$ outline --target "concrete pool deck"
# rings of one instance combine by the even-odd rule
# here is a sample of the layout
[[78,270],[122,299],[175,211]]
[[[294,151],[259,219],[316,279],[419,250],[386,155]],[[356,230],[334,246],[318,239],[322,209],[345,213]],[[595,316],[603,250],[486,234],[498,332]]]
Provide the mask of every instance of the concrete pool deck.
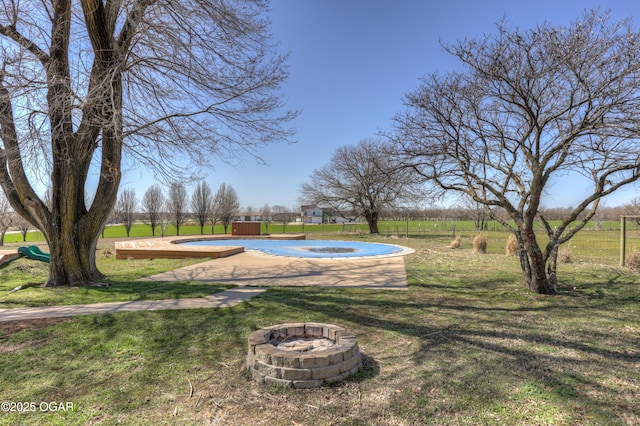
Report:
[[[246,250],[242,247],[234,246],[233,239],[306,240],[305,234],[276,234],[268,236],[233,236],[225,235],[203,236],[190,236],[129,240],[116,243],[117,257],[121,259],[132,258],[185,257],[210,257],[214,259],[208,261],[145,278],[144,280],[169,282],[174,281],[192,281],[213,282],[254,287],[289,286],[311,286],[380,289],[407,289],[404,256],[414,251],[403,246],[402,252],[388,255],[345,258],[308,258],[270,255],[257,250]],[[228,246],[186,246],[175,242],[194,241],[204,239],[221,239],[229,241]]]
[[177,281],[190,280],[206,282],[213,282],[254,287],[289,286],[307,286],[402,290],[407,288],[405,263],[402,255],[345,259],[314,259],[268,255],[254,250],[250,250],[232,256],[219,258],[145,278],[144,280],[161,281]]

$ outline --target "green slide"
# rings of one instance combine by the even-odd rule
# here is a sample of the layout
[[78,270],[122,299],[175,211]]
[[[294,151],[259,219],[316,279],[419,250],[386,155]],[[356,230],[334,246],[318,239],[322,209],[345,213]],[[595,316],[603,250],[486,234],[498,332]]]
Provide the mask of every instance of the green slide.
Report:
[[42,252],[38,246],[23,246],[18,248],[18,252],[31,259],[40,261],[48,263],[50,262],[50,254]]

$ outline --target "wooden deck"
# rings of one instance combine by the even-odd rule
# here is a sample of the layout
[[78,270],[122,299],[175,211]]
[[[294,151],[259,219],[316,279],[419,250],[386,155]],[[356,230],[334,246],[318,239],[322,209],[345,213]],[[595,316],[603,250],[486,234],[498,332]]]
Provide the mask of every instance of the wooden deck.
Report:
[[22,256],[21,254],[17,252],[17,248],[13,250],[0,250],[0,265],[15,259]]
[[[279,239],[302,240],[306,239],[305,234],[276,234],[278,235],[260,236],[233,236],[227,235],[211,236],[187,236],[177,237],[155,238],[135,240],[128,240],[116,242],[115,247],[117,259],[144,259],[167,258],[179,259],[180,258],[221,258],[244,252],[244,247],[232,244],[234,239]],[[204,240],[210,240],[212,239],[220,239],[229,241],[229,246],[190,246],[177,243],[182,242]]]
[[214,247],[200,246],[187,246],[164,241],[141,240],[115,242],[116,259],[140,259],[171,258],[175,259],[184,258],[217,258],[224,257],[243,252],[245,247],[237,246],[218,246]]

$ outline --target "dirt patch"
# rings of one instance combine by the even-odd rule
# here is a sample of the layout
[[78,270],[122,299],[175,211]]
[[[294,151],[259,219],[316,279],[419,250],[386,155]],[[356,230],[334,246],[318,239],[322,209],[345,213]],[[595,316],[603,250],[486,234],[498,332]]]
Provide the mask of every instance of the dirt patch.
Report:
[[308,248],[308,251],[316,253],[333,253],[337,254],[344,253],[351,253],[355,252],[355,248],[339,247],[310,247],[312,248]]
[[48,339],[34,339],[24,342],[16,344],[6,342],[8,337],[21,331],[27,329],[36,330],[71,320],[71,318],[47,318],[45,319],[38,319],[2,322],[0,324],[0,354],[5,354],[14,352],[29,348],[37,347],[45,343]]
[[43,319],[36,319],[12,321],[4,322],[0,322],[0,347],[2,344],[2,339],[26,329],[32,329],[36,330],[71,320],[71,318],[45,318]]

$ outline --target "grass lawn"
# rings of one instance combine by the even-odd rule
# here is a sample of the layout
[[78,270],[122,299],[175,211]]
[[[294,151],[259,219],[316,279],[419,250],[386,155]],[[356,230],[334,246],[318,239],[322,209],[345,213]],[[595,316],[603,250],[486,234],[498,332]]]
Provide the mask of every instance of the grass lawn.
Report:
[[231,287],[232,286],[212,283],[178,282],[165,283],[136,281],[140,278],[201,262],[202,259],[115,260],[114,254],[115,239],[100,240],[96,260],[99,270],[108,275],[104,287],[78,288],[63,287],[48,289],[37,287],[31,287],[12,293],[11,290],[19,285],[30,283],[43,283],[46,279],[48,271],[48,264],[32,260],[20,258],[0,267],[0,309],[7,308],[52,305],[82,304],[108,302],[129,301],[150,299],[154,300],[193,297],[204,297]]
[[[450,238],[426,238],[405,240],[375,239],[410,246],[417,252],[406,258],[409,291],[313,288],[270,288],[266,293],[233,308],[125,313],[0,324],[0,393],[2,401],[45,402],[72,403],[73,410],[50,412],[0,412],[0,424],[94,424],[171,425],[175,424],[268,425],[639,425],[640,419],[640,277],[617,267],[582,263],[562,264],[559,272],[560,294],[552,297],[528,293],[522,285],[517,260],[499,253],[475,254],[468,248],[449,250]],[[290,321],[318,321],[346,326],[357,337],[366,362],[363,372],[344,382],[328,388],[297,390],[259,385],[243,369],[248,333],[260,327]],[[169,262],[115,261],[106,263],[112,290],[122,284],[118,297],[156,297],[136,294],[136,278],[179,266]],[[191,286],[202,292],[202,284],[185,282],[165,291],[188,294]],[[18,284],[17,271],[0,290],[0,302],[6,301],[6,290]],[[64,298],[80,295],[87,290],[70,288]],[[43,305],[59,297],[42,295]],[[353,238],[372,240],[367,235]],[[34,295],[29,303],[38,304]]]

